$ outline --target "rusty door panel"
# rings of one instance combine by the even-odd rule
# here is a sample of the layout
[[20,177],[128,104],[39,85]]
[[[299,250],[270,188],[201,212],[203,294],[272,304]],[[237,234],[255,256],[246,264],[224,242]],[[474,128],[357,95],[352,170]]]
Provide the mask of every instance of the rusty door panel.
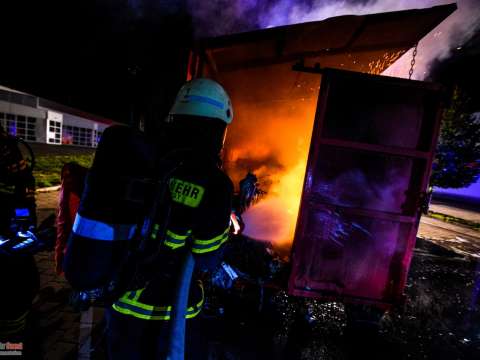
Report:
[[420,214],[419,205],[427,186],[439,129],[439,121],[442,104],[442,90],[435,84],[328,69],[323,74],[316,116],[292,253],[292,271],[289,283],[289,292],[294,295],[389,305],[401,300],[415,241]]

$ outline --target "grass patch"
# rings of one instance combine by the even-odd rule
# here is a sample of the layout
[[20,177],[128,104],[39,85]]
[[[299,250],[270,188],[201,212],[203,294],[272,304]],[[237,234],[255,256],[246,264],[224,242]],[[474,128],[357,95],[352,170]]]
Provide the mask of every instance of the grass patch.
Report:
[[60,180],[61,170],[64,164],[70,162],[74,161],[83,166],[89,168],[93,162],[94,154],[66,155],[52,155],[38,156],[36,159],[36,165],[33,173],[36,180],[36,187],[39,188],[60,185]]
[[480,230],[480,223],[473,221],[467,220],[460,218],[432,211],[428,211],[428,216],[432,218],[439,219],[439,220],[455,224],[457,224],[469,227],[476,230]]

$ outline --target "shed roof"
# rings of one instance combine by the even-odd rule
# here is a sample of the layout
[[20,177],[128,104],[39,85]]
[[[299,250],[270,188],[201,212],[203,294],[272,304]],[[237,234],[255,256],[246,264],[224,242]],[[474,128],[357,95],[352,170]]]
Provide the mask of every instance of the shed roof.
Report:
[[456,8],[456,4],[448,4],[425,9],[417,9],[359,16],[351,15],[334,17],[319,21],[285,26],[200,40],[198,45],[218,72],[222,72],[248,68],[310,59],[320,63],[321,67],[331,67],[363,72],[379,73],[385,69],[453,12]]

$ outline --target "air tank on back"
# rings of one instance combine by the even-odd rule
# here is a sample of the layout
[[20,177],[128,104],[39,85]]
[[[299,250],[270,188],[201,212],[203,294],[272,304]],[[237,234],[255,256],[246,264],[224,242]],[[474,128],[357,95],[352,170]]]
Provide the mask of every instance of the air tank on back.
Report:
[[87,176],[85,188],[67,247],[67,251],[64,264],[65,277],[76,290],[88,290],[106,286],[113,280],[124,265],[135,234],[145,215],[146,199],[151,198],[148,194],[152,188],[152,176],[155,158],[155,147],[147,141],[142,133],[125,126],[114,126],[105,131],[97,149],[93,164]]

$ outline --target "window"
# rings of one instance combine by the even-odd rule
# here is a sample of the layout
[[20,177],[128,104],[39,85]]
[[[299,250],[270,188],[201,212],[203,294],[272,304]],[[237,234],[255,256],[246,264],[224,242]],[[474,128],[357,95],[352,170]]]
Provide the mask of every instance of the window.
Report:
[[36,127],[37,119],[33,117],[28,117],[21,115],[17,115],[9,113],[0,113],[0,125],[5,130],[11,135],[16,136],[24,140],[29,141],[36,141]]
[[97,148],[99,141],[100,143],[101,137],[103,133],[102,131],[94,130],[94,142],[93,146]]
[[61,122],[52,120],[49,120],[48,125],[50,134],[48,138],[48,142],[54,144],[61,144],[62,142],[61,140],[62,126]]
[[62,144],[68,144],[80,146],[84,146],[93,147],[94,145],[92,142],[92,133],[93,135],[92,129],[83,128],[74,126],[64,126],[62,133]]
[[24,140],[26,133],[26,120],[24,116],[17,115],[16,122],[17,136],[23,138]]
[[36,141],[36,133],[35,128],[36,130],[37,119],[33,117],[28,117],[26,123],[26,138],[24,138],[28,141]]

